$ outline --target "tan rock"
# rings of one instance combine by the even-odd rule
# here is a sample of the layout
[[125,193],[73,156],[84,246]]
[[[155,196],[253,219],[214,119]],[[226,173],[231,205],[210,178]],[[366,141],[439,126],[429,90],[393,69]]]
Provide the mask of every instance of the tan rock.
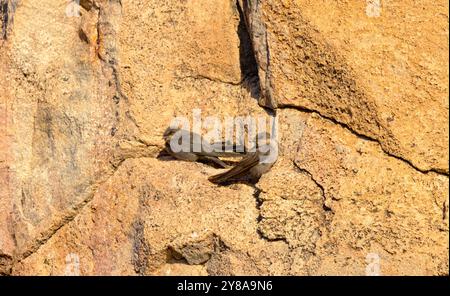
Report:
[[[448,98],[448,61],[443,55],[448,53],[448,8],[425,0],[413,7],[402,1],[396,4],[383,0],[381,12],[376,4],[347,1],[265,0],[255,7],[256,1],[190,1],[81,1],[74,11],[51,0],[40,1],[22,0],[14,11],[5,37],[0,44],[0,274],[35,275],[137,275],[321,275],[344,274],[429,275],[448,274]],[[195,108],[205,117],[260,116],[267,119],[270,115],[258,105],[258,72],[262,106],[278,107],[280,153],[276,165],[253,187],[242,184],[215,186],[207,178],[220,171],[205,164],[183,162],[158,156],[163,148],[162,133],[175,116],[185,116],[192,122]],[[421,21],[436,15],[434,26]],[[244,14],[251,32],[249,38],[244,25]]]
[[259,102],[264,106],[284,108],[289,107],[314,111],[345,125],[355,132],[378,141],[385,152],[403,159],[422,171],[434,171],[448,173],[448,133],[448,82],[448,6],[446,1],[420,1],[414,4],[409,1],[337,1],[326,0],[316,1],[306,0],[284,1],[269,0],[265,1],[248,1],[240,1],[248,6],[247,15],[252,25],[260,73],[263,77],[261,86],[266,97]]
[[[448,222],[445,205],[448,199],[448,177],[433,173],[424,173],[414,170],[407,164],[384,153],[377,143],[356,137],[333,123],[312,115],[307,122],[295,162],[299,169],[306,171],[323,189],[327,205],[333,213],[333,218],[327,229],[328,235],[321,238],[322,252],[334,254],[331,260],[326,259],[317,272],[323,274],[335,269],[338,273],[360,274],[367,264],[366,256],[371,253],[379,254],[382,274],[446,274],[448,267]],[[349,255],[354,261],[352,270],[345,271],[344,267],[347,263]]]
[[[197,265],[208,261],[212,253],[217,253],[223,248],[239,248],[246,245],[256,234],[256,221],[257,213],[251,187],[238,190],[215,186],[207,181],[207,172],[215,170],[199,164],[170,161],[159,161],[149,158],[126,160],[109,180],[100,186],[93,200],[85,207],[75,219],[60,230],[43,246],[36,252],[16,265],[14,272],[20,274],[46,273],[40,268],[49,257],[53,256],[52,270],[53,274],[64,274],[66,266],[65,257],[69,254],[78,254],[81,274],[144,274],[159,272],[171,263]],[[172,174],[175,168],[181,173]],[[129,180],[124,184],[123,179]]]
[[[12,215],[8,232],[14,237],[17,256],[32,251],[40,241],[45,241],[51,233],[74,215],[79,207],[89,199],[97,183],[106,175],[112,172],[110,161],[116,140],[111,130],[119,128],[121,112],[118,105],[114,102],[115,89],[111,83],[114,79],[112,69],[97,58],[95,44],[86,44],[79,36],[80,25],[78,17],[68,16],[64,6],[55,9],[53,1],[48,0],[39,3],[31,1],[22,1],[15,11],[13,29],[2,49],[2,58],[8,66],[1,74],[7,77],[6,92],[2,93],[2,102],[6,107],[6,139],[9,153],[8,158],[9,208],[7,212]],[[98,22],[97,15],[83,10],[83,22]]]

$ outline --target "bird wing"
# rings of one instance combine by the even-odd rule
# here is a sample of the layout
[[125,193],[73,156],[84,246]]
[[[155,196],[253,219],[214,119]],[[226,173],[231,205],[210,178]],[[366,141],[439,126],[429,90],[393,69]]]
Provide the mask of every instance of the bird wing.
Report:
[[247,152],[247,148],[243,145],[241,144],[231,143],[223,141],[224,142],[215,142],[209,145],[212,147],[213,151],[208,154],[210,154],[217,157],[240,157],[244,156]]
[[[181,129],[176,131],[170,138],[166,139],[166,146],[170,147],[170,141],[174,140],[174,136],[176,135],[177,145],[182,145],[184,148],[183,152],[187,153],[189,152],[198,155],[212,157],[242,157],[247,150],[244,146],[226,142],[221,142],[209,143],[202,137],[199,134],[184,130]],[[183,140],[189,140],[189,143],[184,143]]]
[[245,144],[240,144],[227,141],[218,141],[220,142],[215,142],[211,143],[211,147],[212,146],[214,150],[221,151],[225,151],[232,152],[230,151],[241,153],[246,153],[247,151],[247,146],[246,148]]
[[212,182],[218,184],[235,179],[238,179],[248,174],[251,168],[252,168],[259,163],[259,156],[257,152],[249,154],[228,171],[212,176],[207,179]]
[[208,152],[204,150],[204,146],[202,146],[202,152],[198,154],[207,156],[216,157],[241,157],[245,154],[247,150],[245,146],[243,145],[239,145],[223,141],[222,142],[218,142],[208,143],[204,142],[203,145],[207,145],[209,149],[212,152]]

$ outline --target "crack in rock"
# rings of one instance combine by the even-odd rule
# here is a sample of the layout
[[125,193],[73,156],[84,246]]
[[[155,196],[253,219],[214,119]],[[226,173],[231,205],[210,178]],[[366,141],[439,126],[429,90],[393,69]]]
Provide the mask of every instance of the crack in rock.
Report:
[[1,37],[3,40],[7,40],[8,34],[10,32],[13,21],[14,12],[15,12],[17,4],[17,0],[0,0],[0,15],[1,33]]
[[295,161],[292,161],[292,162],[295,168],[300,172],[304,173],[309,176],[309,177],[316,185],[319,189],[320,189],[323,200],[323,209],[326,211],[333,211],[331,207],[328,205],[328,201],[325,191],[326,193],[324,186],[317,181],[314,177],[309,171],[305,169],[300,167]]
[[434,168],[427,170],[423,170],[416,166],[409,160],[385,150],[382,144],[379,140],[369,136],[359,133],[350,127],[350,126],[335,119],[324,115],[319,111],[297,106],[289,105],[284,105],[277,108],[280,109],[289,109],[294,110],[305,113],[315,114],[325,120],[332,122],[332,123],[340,126],[354,135],[359,138],[365,140],[377,143],[383,152],[388,156],[396,159],[406,164],[413,169],[418,172],[423,174],[434,173],[439,175],[448,177],[449,173],[446,172],[439,169]]
[[267,30],[262,20],[261,1],[257,0],[238,0],[237,3],[238,9],[242,11],[244,15],[247,28],[251,39],[258,68],[258,73],[261,90],[261,95],[259,99],[259,105],[272,109],[277,109],[277,103],[273,96],[270,66],[270,53],[267,38]]

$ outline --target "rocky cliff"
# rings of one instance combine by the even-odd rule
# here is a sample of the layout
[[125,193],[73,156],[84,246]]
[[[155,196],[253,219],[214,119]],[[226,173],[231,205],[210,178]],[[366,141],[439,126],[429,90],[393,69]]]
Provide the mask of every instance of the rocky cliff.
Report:
[[[67,274],[98,275],[333,275],[337,274],[436,275],[448,274],[449,255],[449,122],[448,1],[334,0],[185,0],[181,1],[103,0],[58,1],[0,0],[0,206],[0,273],[16,275],[56,275]],[[243,184],[216,186],[206,179],[220,170],[204,164],[183,162],[159,157],[164,145],[161,134],[176,115],[192,118],[193,109],[201,109],[202,117],[253,116],[268,118],[275,113],[279,124],[279,155],[277,163],[254,187]]]

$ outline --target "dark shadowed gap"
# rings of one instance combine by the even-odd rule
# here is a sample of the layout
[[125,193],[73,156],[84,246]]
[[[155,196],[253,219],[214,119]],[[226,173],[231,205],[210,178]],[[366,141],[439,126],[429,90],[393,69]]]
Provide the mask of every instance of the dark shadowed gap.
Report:
[[9,16],[8,15],[8,1],[6,0],[0,0],[0,13],[2,29],[2,37],[5,41],[7,37],[7,32],[8,20]]
[[13,16],[16,8],[17,2],[17,0],[0,0],[0,15],[1,31],[1,35],[0,39],[6,40],[8,36],[8,30],[10,30],[11,25],[13,21]]
[[239,48],[240,50],[240,66],[241,70],[242,82],[243,86],[250,92],[252,97],[259,100],[260,94],[260,83],[258,73],[258,67],[253,48],[251,39],[245,20],[245,16],[241,7],[238,1],[236,1],[236,5],[239,15],[240,21],[238,27],[238,35],[240,42]]

